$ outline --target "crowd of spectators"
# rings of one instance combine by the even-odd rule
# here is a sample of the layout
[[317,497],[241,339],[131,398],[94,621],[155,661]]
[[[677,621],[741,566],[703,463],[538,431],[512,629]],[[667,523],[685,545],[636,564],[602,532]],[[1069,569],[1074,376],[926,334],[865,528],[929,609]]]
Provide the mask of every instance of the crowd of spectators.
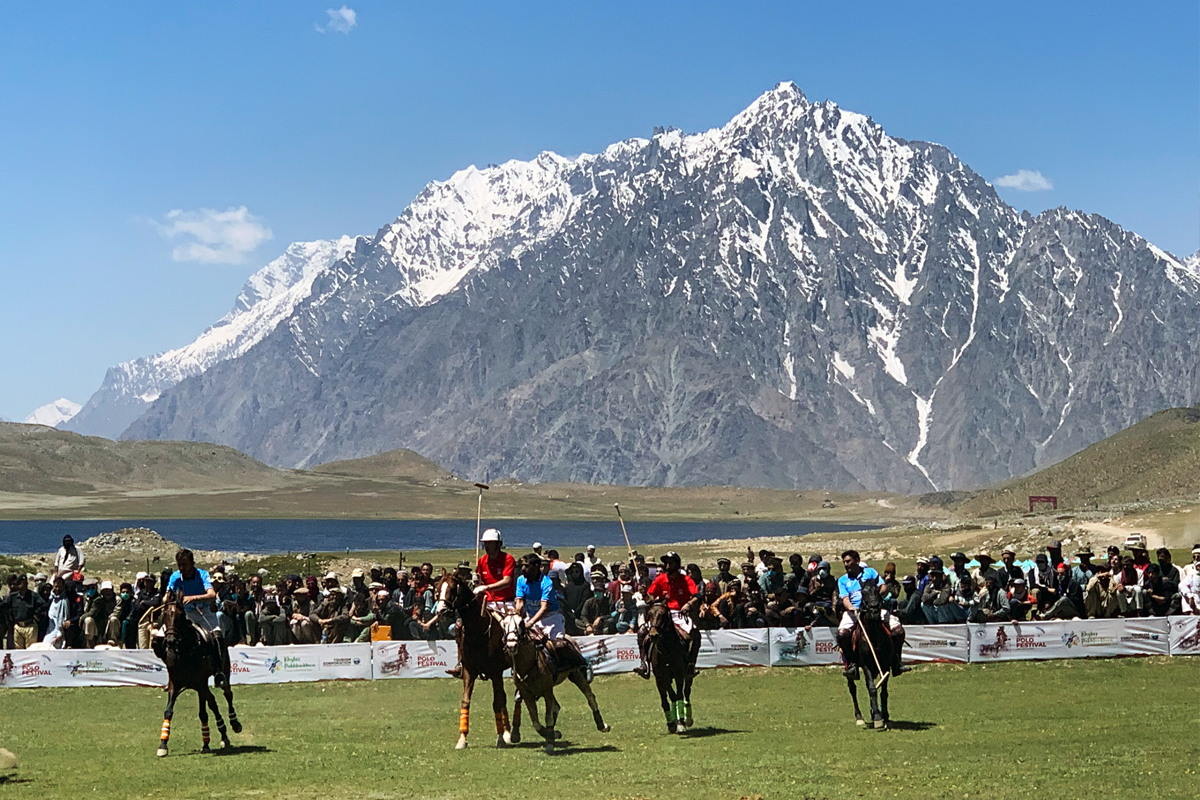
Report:
[[[1191,550],[1191,563],[1177,567],[1167,549],[1159,549],[1153,562],[1145,546],[1135,542],[1127,555],[1114,545],[1101,560],[1086,547],[1065,558],[1058,542],[1022,562],[1011,548],[1005,548],[997,562],[988,552],[951,554],[948,564],[937,555],[917,559],[916,574],[898,577],[892,562],[882,568],[880,591],[885,606],[910,625],[1091,618],[1200,614],[1200,544]],[[272,580],[265,570],[241,577],[231,565],[219,564],[210,570],[222,636],[228,645],[274,645],[452,638],[454,619],[436,612],[434,565],[426,563],[413,570],[377,565],[353,570],[346,585],[334,571],[321,576],[290,574]],[[10,574],[0,590],[0,641],[6,649],[120,647],[149,648],[153,609],[160,604],[171,570],[156,575],[139,572],[131,583],[87,578],[85,557],[67,536],[51,574]],[[685,568],[703,598],[697,621],[702,629],[836,625],[841,614],[836,575],[822,555],[790,555],[787,563],[768,550],[749,552],[735,573],[730,558],[717,559],[717,572],[706,579],[695,563]],[[640,556],[607,566],[591,546],[568,562],[539,545],[534,548],[559,590],[568,634],[634,634],[647,607],[645,592],[657,568]],[[469,574],[471,567],[464,561],[458,568]]]

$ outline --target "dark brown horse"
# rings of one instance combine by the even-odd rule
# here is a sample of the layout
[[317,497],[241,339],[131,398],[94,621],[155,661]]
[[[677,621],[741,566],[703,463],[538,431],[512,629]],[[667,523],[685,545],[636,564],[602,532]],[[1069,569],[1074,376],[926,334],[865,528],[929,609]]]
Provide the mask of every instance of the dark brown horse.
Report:
[[504,747],[511,743],[511,736],[503,674],[511,665],[505,651],[501,624],[494,614],[486,608],[484,594],[474,595],[470,584],[456,573],[444,574],[434,585],[436,604],[435,611],[439,614],[457,613],[456,639],[462,672],[463,690],[459,723],[460,735],[455,749],[466,749],[469,730],[469,710],[476,679],[489,680],[492,684],[496,734],[496,747]]
[[[556,671],[533,640],[523,618],[517,615],[504,617],[505,646],[512,665],[514,683],[517,693],[514,706],[511,740],[515,743],[520,741],[521,702],[525,704],[536,731],[545,741],[543,748],[547,754],[553,754],[555,741],[562,736],[555,728],[560,706],[554,694],[554,687],[568,679],[582,692],[592,712],[597,729],[605,734],[611,730],[602,717],[595,695],[590,685],[587,666],[577,666]],[[536,705],[539,699],[544,699],[546,708],[546,725],[541,725]]]
[[696,661],[699,651],[699,631],[693,630],[690,638],[683,638],[673,621],[669,610],[664,604],[655,604],[650,607],[646,615],[645,649],[648,663],[655,679],[666,721],[668,733],[682,733],[693,724],[690,696]]
[[[862,597],[857,616],[862,626],[855,630],[853,654],[859,675],[863,676],[869,694],[872,726],[879,730],[885,730],[890,720],[888,709],[888,688],[887,681],[894,658],[893,641],[889,631],[882,617],[882,607],[876,583],[872,580],[864,580],[862,584]],[[858,702],[855,679],[847,676],[847,683],[854,707],[856,722],[860,725],[865,725]]]
[[202,736],[202,752],[210,752],[210,733],[208,723],[208,708],[215,715],[222,748],[230,745],[225,723],[208,683],[210,676],[218,687],[222,688],[227,702],[231,727],[236,734],[243,730],[235,712],[229,678],[230,668],[228,652],[225,647],[206,640],[197,628],[186,616],[182,594],[168,592],[161,607],[161,625],[152,636],[152,648],[168,669],[168,697],[157,755],[161,757],[168,755],[168,742],[175,701],[182,692],[189,689],[195,690],[199,696],[199,714]]

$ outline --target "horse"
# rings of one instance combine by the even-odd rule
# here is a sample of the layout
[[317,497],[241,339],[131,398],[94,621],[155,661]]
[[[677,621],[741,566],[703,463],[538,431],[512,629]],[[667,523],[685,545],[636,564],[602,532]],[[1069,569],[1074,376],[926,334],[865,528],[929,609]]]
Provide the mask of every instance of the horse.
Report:
[[690,695],[699,647],[699,637],[695,631],[690,639],[682,636],[673,622],[670,611],[664,604],[659,603],[651,606],[646,614],[645,644],[647,655],[647,661],[654,676],[666,720],[667,732],[681,734],[693,725],[692,710]]
[[152,648],[168,669],[168,703],[165,711],[157,756],[164,757],[168,754],[168,743],[175,702],[179,695],[187,689],[194,689],[199,696],[199,713],[202,737],[202,752],[211,752],[207,705],[215,715],[222,749],[230,746],[227,730],[215,698],[208,685],[209,677],[222,689],[228,705],[230,725],[235,733],[241,733],[242,727],[235,712],[229,678],[230,666],[228,652],[223,644],[215,645],[205,640],[199,630],[186,616],[182,593],[168,592],[158,610],[162,613],[161,625],[152,635]]
[[[886,730],[889,721],[887,677],[890,673],[890,666],[893,662],[893,640],[882,617],[882,607],[876,583],[870,580],[862,581],[862,598],[857,614],[861,626],[856,629],[854,634],[853,659],[865,681],[870,701],[872,726],[877,730]],[[847,683],[855,711],[856,724],[866,726],[858,702],[855,678],[847,676]]]
[[[513,714],[512,743],[520,742],[520,703],[524,701],[537,732],[545,741],[543,748],[546,754],[554,754],[554,742],[562,736],[556,727],[560,706],[554,694],[554,687],[569,679],[584,695],[592,711],[597,730],[603,733],[611,732],[611,727],[604,721],[588,679],[587,668],[582,666],[555,671],[547,661],[545,655],[533,640],[523,617],[511,614],[503,620],[505,648],[512,663],[512,673],[517,692]],[[538,699],[545,700],[546,726],[540,724],[537,708]]]
[[435,614],[457,613],[456,639],[462,672],[463,692],[460,709],[458,749],[466,749],[469,730],[469,714],[472,695],[476,679],[491,680],[496,732],[496,748],[502,748],[512,743],[503,673],[511,665],[505,650],[500,622],[493,613],[486,608],[484,594],[474,595],[470,584],[456,573],[448,574],[444,572],[434,586]]

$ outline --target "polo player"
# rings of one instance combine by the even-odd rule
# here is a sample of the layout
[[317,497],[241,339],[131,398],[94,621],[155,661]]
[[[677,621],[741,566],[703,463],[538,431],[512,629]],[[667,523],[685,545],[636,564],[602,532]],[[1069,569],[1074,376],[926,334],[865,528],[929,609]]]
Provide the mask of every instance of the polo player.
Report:
[[[647,590],[647,595],[652,598],[663,600],[669,610],[673,623],[682,631],[684,639],[690,642],[693,636],[694,622],[693,618],[699,605],[702,591],[688,575],[682,571],[681,556],[670,550],[659,559],[664,568],[650,584]],[[646,679],[650,678],[650,670],[647,661],[645,645],[646,626],[644,622],[638,631],[640,665],[633,672]]]
[[[861,565],[859,553],[855,550],[847,550],[841,555],[846,574],[838,579],[838,592],[844,609],[836,635],[844,666],[844,676],[855,679],[858,673],[853,654],[853,639],[857,621],[857,612],[862,600],[862,584],[867,581],[879,582],[879,575],[872,567]],[[884,608],[883,619],[889,630],[893,644],[893,662],[890,666],[894,677],[911,670],[901,665],[901,653],[905,637],[904,630],[897,615],[890,610]]]

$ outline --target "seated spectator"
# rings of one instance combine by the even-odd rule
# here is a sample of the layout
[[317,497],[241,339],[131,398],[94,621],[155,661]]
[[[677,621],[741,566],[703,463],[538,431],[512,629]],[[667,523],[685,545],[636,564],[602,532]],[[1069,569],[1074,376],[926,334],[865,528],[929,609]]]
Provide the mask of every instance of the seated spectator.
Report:
[[956,589],[961,581],[965,577],[969,577],[970,572],[966,566],[969,560],[962,551],[953,553],[950,557],[952,566],[947,573],[947,577],[952,587]]
[[1144,576],[1144,592],[1146,604],[1146,609],[1149,615],[1160,617],[1179,612],[1180,597],[1177,583],[1163,578],[1160,565],[1156,563],[1150,563],[1146,568]]
[[320,641],[319,628],[313,618],[310,591],[307,586],[301,586],[294,589],[292,593],[293,612],[289,624],[292,642],[296,644],[314,644]]
[[927,624],[943,624],[956,621],[950,605],[952,589],[945,577],[944,571],[939,558],[937,563],[930,565],[929,580],[922,592],[921,607],[925,617]]
[[1083,614],[1082,604],[1077,605],[1075,597],[1082,598],[1082,591],[1075,582],[1074,575],[1065,561],[1059,561],[1055,566],[1055,579],[1052,591],[1044,598],[1038,597],[1039,612],[1037,618],[1041,620],[1064,620],[1078,618]]
[[757,583],[765,598],[786,591],[786,587],[781,560],[773,555],[768,555],[765,568],[759,575]]
[[1120,587],[1112,578],[1111,569],[1106,564],[1097,567],[1097,573],[1089,582],[1084,593],[1085,614],[1089,618],[1107,619],[1118,617],[1121,609],[1120,594]]
[[371,642],[371,627],[381,618],[379,614],[381,603],[385,606],[388,598],[384,590],[382,597],[371,597],[366,594],[355,593],[348,611],[349,620],[346,629],[344,640],[348,642]]
[[888,562],[884,568],[879,589],[879,594],[883,608],[892,611],[897,610],[902,593],[902,586],[896,578],[896,566],[894,562]]
[[116,606],[115,594],[111,581],[105,581],[99,585],[95,579],[89,579],[84,582],[87,601],[82,620],[82,627],[85,647],[94,648],[106,631],[109,618]]
[[709,587],[718,598],[729,590],[730,584],[738,579],[731,571],[731,559],[722,557],[717,559],[717,574],[709,582]]
[[584,569],[582,561],[573,561],[566,569],[567,581],[563,588],[563,601],[560,605],[566,624],[567,632],[573,635],[582,635],[586,626],[583,611],[584,604],[593,593],[593,586],[585,577]]
[[1114,581],[1118,590],[1117,598],[1120,605],[1121,615],[1127,617],[1137,617],[1146,615],[1144,593],[1141,583],[1141,575],[1136,568],[1132,557],[1126,556],[1121,559],[1120,571],[1114,574]]
[[1196,544],[1191,551],[1192,561],[1180,570],[1181,576],[1180,590],[1181,602],[1181,614],[1200,614],[1200,544]]
[[1010,583],[1007,593],[1009,605],[1009,618],[1014,621],[1027,621],[1036,603],[1035,597],[1031,594],[1024,578],[1013,578]]
[[898,608],[898,615],[903,625],[921,625],[926,624],[926,619],[921,606],[922,594],[917,588],[917,578],[912,575],[905,575],[900,582],[905,594]]
[[989,568],[980,567],[986,574],[984,585],[977,597],[978,602],[972,611],[972,616],[969,621],[975,623],[988,623],[1006,621],[1010,618],[1008,597],[1006,593],[999,585],[999,576],[997,572]]
[[620,595],[612,615],[614,626],[616,633],[621,634],[636,632],[638,619],[638,610],[636,601],[634,597],[633,584],[623,582],[620,586]]
[[592,583],[592,593],[584,602],[581,609],[580,618],[585,635],[600,635],[616,633],[616,624],[613,605],[606,589],[605,574],[601,569],[594,569],[591,575]]
[[978,603],[978,588],[971,574],[967,573],[961,576],[952,598],[952,603],[955,621],[960,622],[966,621],[971,615],[972,610]]
[[256,619],[256,640],[253,646],[282,646],[290,643],[289,616],[280,605],[278,593],[274,594],[264,594],[260,610]]
[[995,559],[991,557],[987,550],[983,550],[973,556],[979,565],[972,573],[975,584],[980,587],[980,593],[986,590],[986,581],[989,576],[994,577],[998,589],[1007,585],[1007,577],[994,567]]
[[1173,564],[1173,558],[1170,550],[1164,547],[1157,550],[1156,555],[1161,576],[1165,580],[1173,583],[1177,586],[1182,582],[1182,574],[1178,567]]

